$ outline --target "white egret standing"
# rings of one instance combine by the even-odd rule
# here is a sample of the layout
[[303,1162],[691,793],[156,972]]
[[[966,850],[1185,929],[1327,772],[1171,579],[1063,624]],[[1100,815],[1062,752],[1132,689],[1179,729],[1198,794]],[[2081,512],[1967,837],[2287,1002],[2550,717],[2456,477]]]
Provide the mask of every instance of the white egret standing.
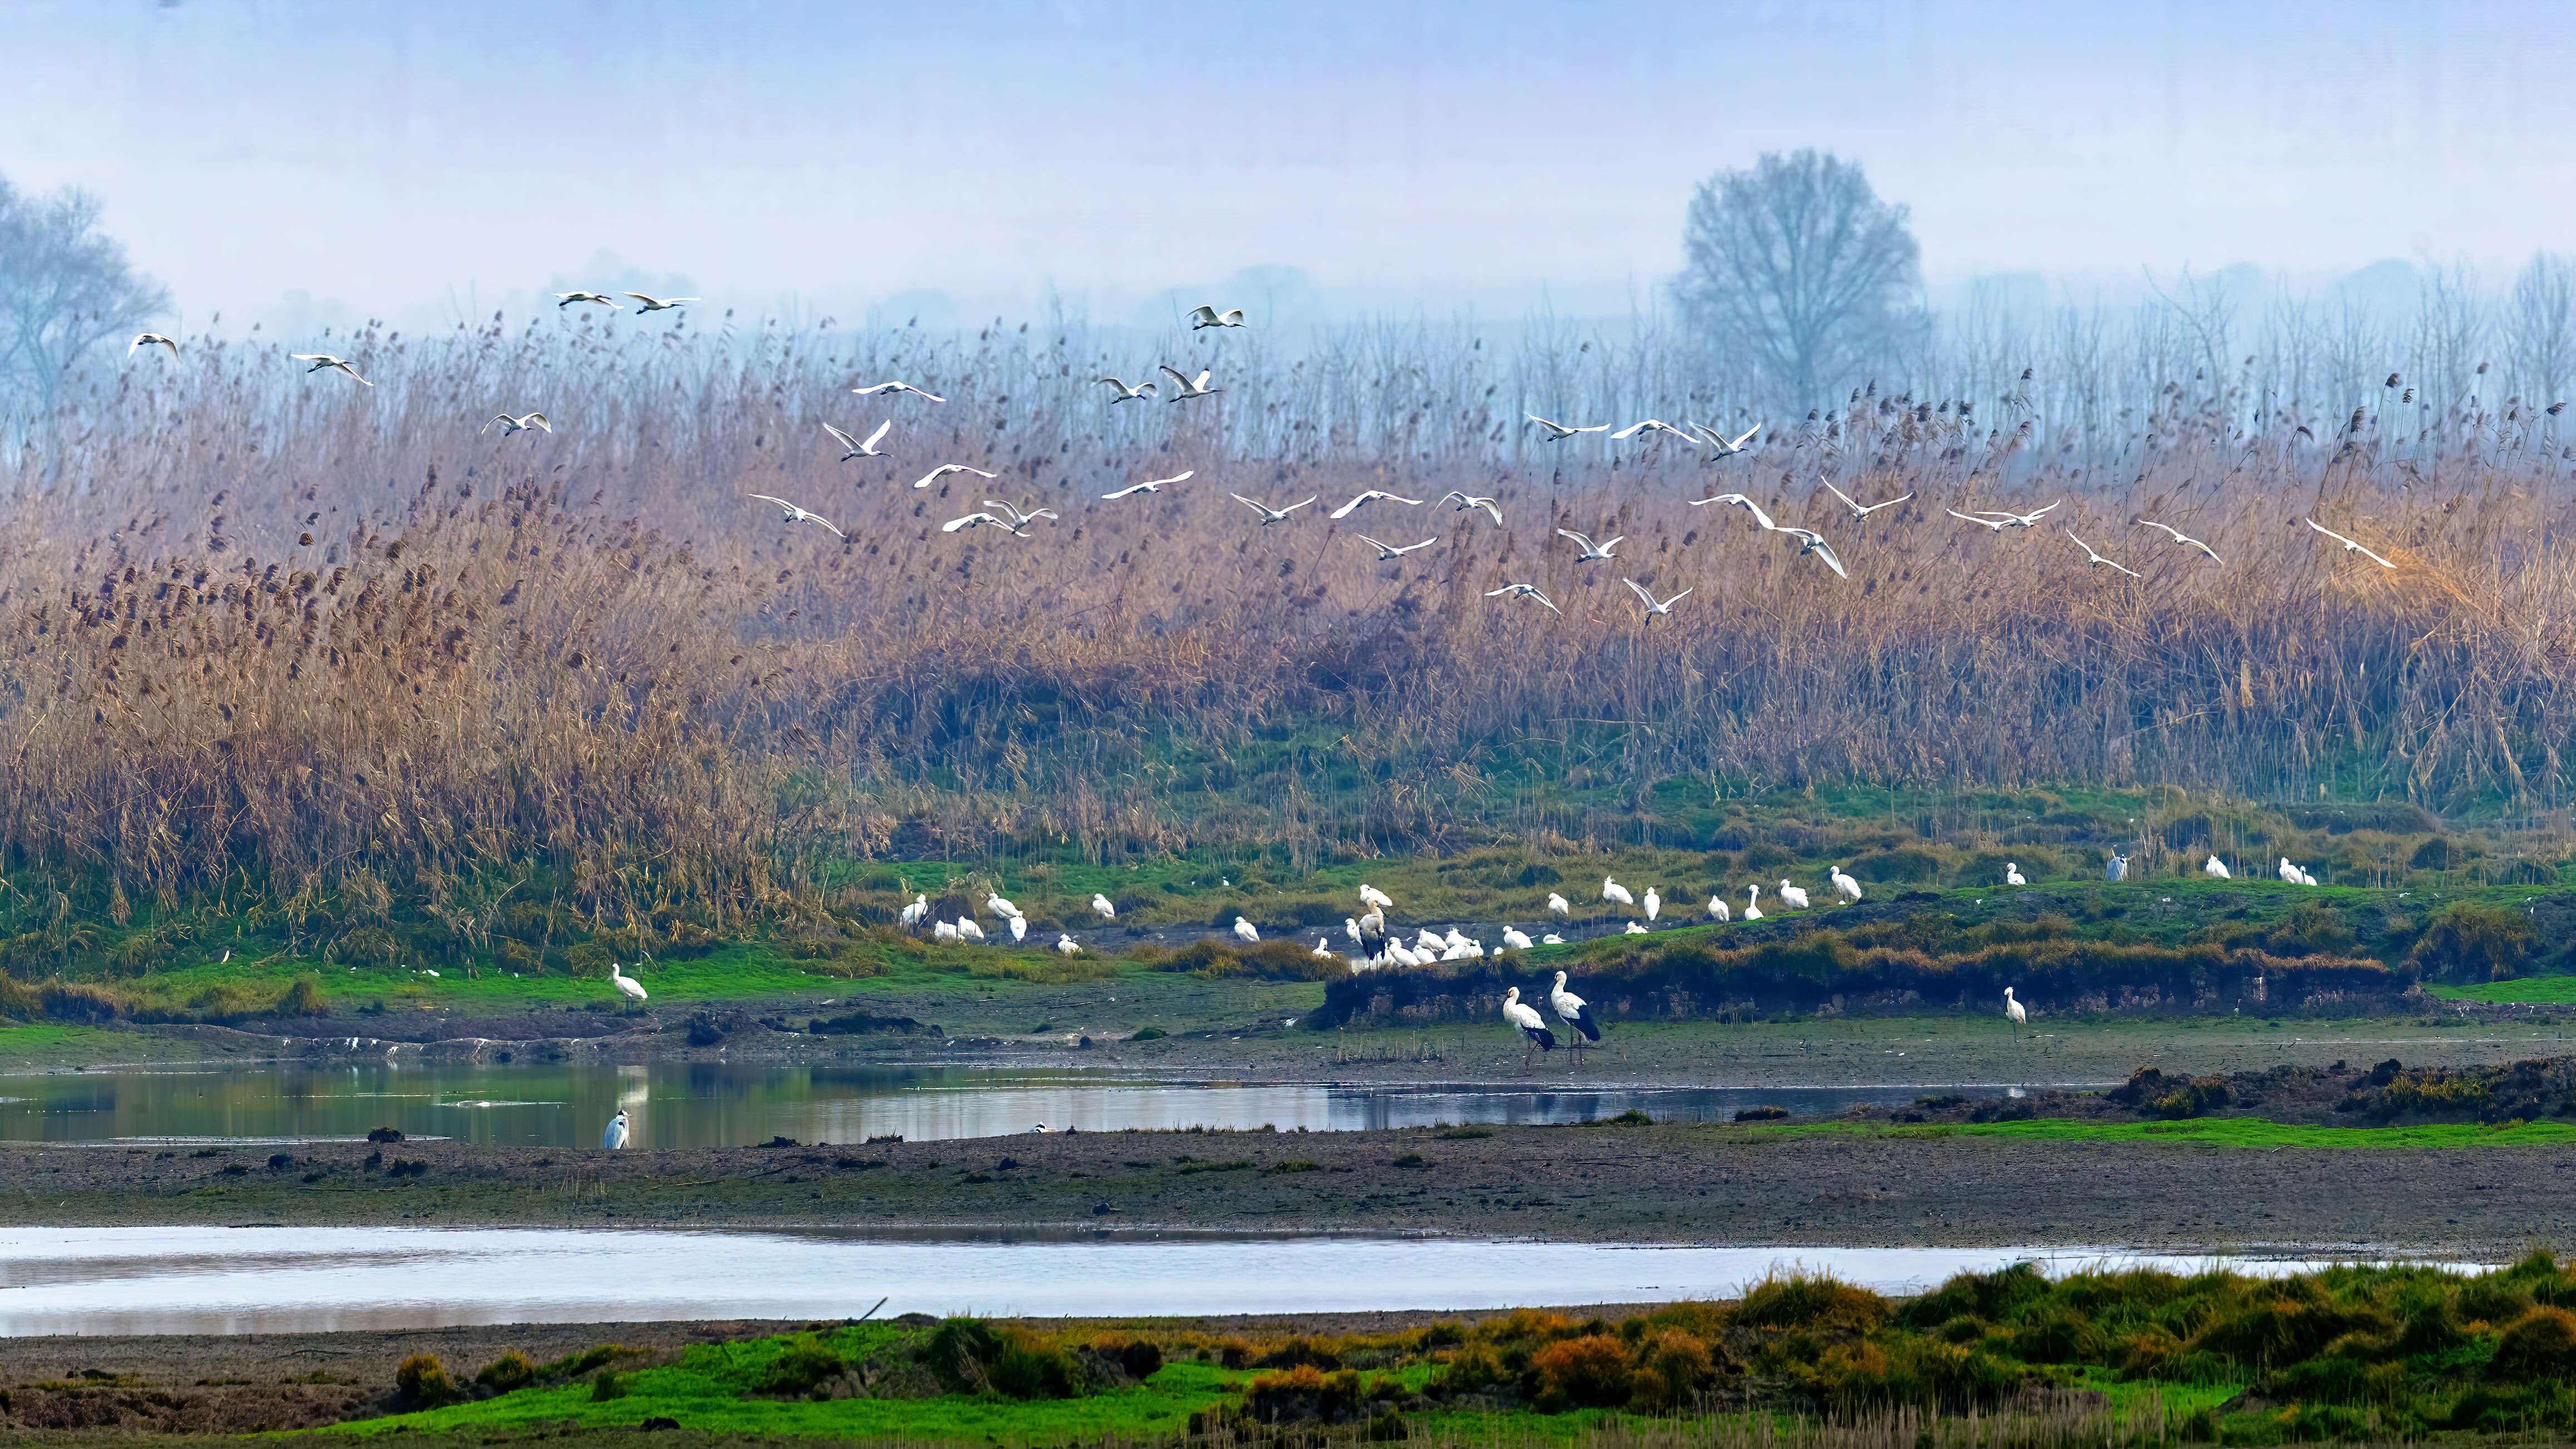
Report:
[[1238,915],[1232,928],[1233,936],[1246,943],[1257,943],[1260,939],[1257,928],[1243,916]]
[[2114,851],[2111,855],[2106,868],[2105,878],[2108,882],[2119,883],[2124,881],[2129,862],[2128,858]]
[[1742,919],[1748,922],[1763,919],[1763,914],[1758,907],[1759,884],[1748,885],[1748,901]]
[[1775,893],[1790,907],[1796,909],[1807,909],[1810,903],[1807,892],[1802,888],[1792,885],[1788,879],[1782,878]]
[[1532,948],[1533,942],[1526,934],[1514,927],[1506,926],[1502,934],[1503,943],[1507,948],[1527,951]]
[[2013,987],[2006,987],[2003,993],[2006,1013],[2016,1030],[2027,1022],[2027,1013],[2024,1005],[2015,999]]
[[961,941],[984,942],[986,937],[979,925],[969,916],[961,915],[956,922],[956,934]]
[[2227,866],[2213,853],[2205,862],[2203,868],[2204,873],[2212,878],[2225,879],[2231,878],[2231,874]]
[[640,1004],[648,999],[646,988],[634,978],[622,976],[618,964],[612,961],[609,979],[612,985],[626,1000]]
[[1655,887],[1650,886],[1643,899],[1643,907],[1648,921],[1653,922],[1658,918],[1662,900]]
[[1508,989],[1503,1002],[1502,1013],[1508,1022],[1519,1029],[1530,1045],[1525,1049],[1524,1071],[1528,1070],[1532,1055],[1538,1051],[1553,1051],[1556,1047],[1555,1036],[1535,1009],[1520,1002],[1520,989],[1516,986]]
[[619,1150],[627,1145],[630,1134],[629,1115],[622,1107],[604,1129],[601,1140],[601,1148],[609,1150]]
[[925,894],[917,893],[915,901],[905,906],[899,914],[900,925],[907,930],[915,928],[929,914]]
[[1364,881],[1359,888],[1359,896],[1363,905],[1383,910],[1391,908],[1394,903],[1390,897]]
[[2008,862],[2004,884],[2018,886],[2027,884],[2026,880],[2018,870],[2017,862]]
[[1106,920],[1115,918],[1116,910],[1114,903],[1104,894],[1095,893],[1090,906],[1100,918]]
[[1720,922],[1728,922],[1731,918],[1728,904],[1722,896],[1713,892],[1708,901],[1708,914],[1714,919]]
[[1547,908],[1551,914],[1561,918],[1570,918],[1571,911],[1570,904],[1561,894],[1551,892],[1547,899]]
[[1616,902],[1623,905],[1634,905],[1634,897],[1626,888],[1620,885],[1611,877],[1605,876],[1601,892],[1601,899],[1605,902]]
[[1831,869],[1831,881],[1838,899],[1857,901],[1862,898],[1862,888],[1856,879],[1848,874],[1838,865]]

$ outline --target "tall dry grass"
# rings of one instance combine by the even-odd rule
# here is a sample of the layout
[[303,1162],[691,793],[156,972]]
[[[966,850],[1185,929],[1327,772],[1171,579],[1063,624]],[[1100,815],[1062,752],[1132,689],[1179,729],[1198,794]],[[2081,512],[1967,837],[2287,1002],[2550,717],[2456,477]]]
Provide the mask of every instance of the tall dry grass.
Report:
[[[1070,326],[964,336],[545,317],[529,327],[326,339],[379,385],[299,373],[272,347],[200,340],[77,389],[5,468],[16,502],[0,536],[0,844],[13,868],[100,891],[110,911],[225,897],[345,912],[394,895],[465,914],[525,880],[610,920],[679,903],[722,917],[804,897],[835,856],[984,851],[999,839],[1150,850],[1209,840],[1440,842],[1562,823],[1566,799],[1663,782],[2173,783],[2274,797],[2403,798],[2446,810],[2563,808],[2576,568],[2564,543],[2571,491],[2555,414],[2457,396],[2428,416],[2396,388],[2344,410],[2261,400],[2260,373],[2140,375],[2129,408],[2007,379],[1971,405],[1882,395],[1774,430],[1760,453],[1711,466],[1683,447],[1534,443],[1518,414],[1621,423],[1689,399],[1688,368],[1638,335],[1596,347],[1536,327],[1506,342],[1437,327],[1367,329],[1292,355],[1256,333],[1117,346]],[[1190,404],[1108,403],[1101,371],[1136,379],[1160,360],[1215,367],[1225,393]],[[2066,499],[2049,518],[2147,577],[2092,571],[2057,526],[1992,536],[1940,510]],[[1828,535],[1852,571],[1844,582],[1729,507],[1685,504],[1725,488]],[[1338,525],[1322,512],[1364,486],[1497,495],[1508,520],[1381,503]],[[936,529],[989,496],[1063,511],[1028,540]],[[891,417],[893,458],[842,464],[818,427]],[[1556,527],[1627,536],[1619,566],[1577,567]],[[1225,494],[1326,501],[1266,531]],[[849,534],[785,527],[750,491],[805,501]],[[1817,482],[1913,502],[1853,524]],[[1620,578],[1693,596],[1649,629]],[[476,434],[500,409],[547,411],[554,435]],[[947,405],[848,394],[891,375],[947,393]],[[2395,569],[2333,551],[2304,518],[2365,538]],[[1191,483],[1109,505],[1098,493],[1187,467]],[[2210,540],[2224,565],[2160,542],[2140,514]],[[1358,532],[1433,548],[1381,565]],[[1003,474],[907,486],[952,460]],[[1482,593],[1525,580],[1566,612]]]

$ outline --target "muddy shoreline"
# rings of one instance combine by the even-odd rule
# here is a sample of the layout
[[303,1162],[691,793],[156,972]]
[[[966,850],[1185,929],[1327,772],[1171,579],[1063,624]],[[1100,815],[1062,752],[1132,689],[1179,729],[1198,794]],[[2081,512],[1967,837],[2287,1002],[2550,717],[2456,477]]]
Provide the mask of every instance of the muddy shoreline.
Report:
[[102,1146],[0,1145],[0,1222],[15,1226],[213,1225],[612,1226],[627,1228],[1054,1228],[1351,1231],[1724,1245],[2099,1247],[2168,1253],[2404,1251],[2470,1259],[2512,1258],[2536,1243],[2576,1243],[2576,1150],[2540,1147],[2391,1150],[2221,1148],[2189,1143],[2044,1142],[1983,1136],[1774,1135],[1742,1127],[1594,1125],[1333,1133],[1113,1132],[806,1148],[582,1152],[436,1142],[309,1147],[276,1166],[258,1149],[197,1154]]

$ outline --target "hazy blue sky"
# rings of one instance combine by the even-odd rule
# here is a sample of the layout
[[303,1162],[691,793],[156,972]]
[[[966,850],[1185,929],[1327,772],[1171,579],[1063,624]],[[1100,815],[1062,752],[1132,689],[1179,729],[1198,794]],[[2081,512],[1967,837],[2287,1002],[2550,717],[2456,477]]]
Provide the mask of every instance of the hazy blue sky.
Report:
[[684,280],[712,301],[841,313],[942,292],[971,314],[1028,309],[1051,287],[1098,317],[1125,317],[1253,266],[1295,266],[1337,307],[1518,314],[1546,296],[1568,312],[1620,310],[1676,268],[1681,215],[1694,182],[1771,149],[1818,145],[1861,160],[1882,195],[1911,205],[1933,284],[2010,271],[2127,287],[2140,271],[2250,263],[2308,281],[2395,256],[2507,270],[2537,248],[2576,250],[2576,98],[2565,12],[2539,4],[1539,3],[1196,4],[1175,0],[994,4],[254,3],[250,0],[0,0],[12,71],[0,99],[0,172],[22,188],[89,187],[140,263],[171,285],[188,325],[292,312],[419,321],[525,301],[545,284],[632,275]]

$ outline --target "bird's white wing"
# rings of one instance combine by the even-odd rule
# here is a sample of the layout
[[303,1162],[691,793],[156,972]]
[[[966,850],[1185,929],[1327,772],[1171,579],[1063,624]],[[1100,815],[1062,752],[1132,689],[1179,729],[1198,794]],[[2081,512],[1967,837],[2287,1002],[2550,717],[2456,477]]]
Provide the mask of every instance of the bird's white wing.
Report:
[[822,423],[822,428],[828,435],[845,448],[856,450],[858,442],[853,436],[829,423]]
[[1488,498],[1471,500],[1472,505],[1479,508],[1488,513],[1497,526],[1503,523],[1502,514],[1495,500]]
[[1422,506],[1423,500],[1405,498],[1389,493],[1380,492],[1376,496],[1386,501],[1390,501],[1412,506]]
[[1786,531],[1804,539],[1809,547],[1802,551],[1813,552],[1839,576],[1848,579],[1847,571],[1828,544],[1819,536],[1805,530],[1791,529]]
[[1219,317],[1212,305],[1201,305],[1193,310],[1190,317],[1193,322],[1200,325],[1219,325]]
[[1578,542],[1588,552],[1595,551],[1595,546],[1588,537],[1576,531],[1560,528],[1558,534]]
[[1820,483],[1831,493],[1857,513],[1863,513],[1867,511],[1848,495],[1844,493],[1827,480],[1819,479]]
[[1534,588],[1530,591],[1531,595],[1553,612],[1563,612],[1540,591]]
[[2007,522],[1961,513],[1955,510],[1945,508],[1944,512],[1956,518],[1986,526],[1991,530],[1999,532],[2005,527],[2010,526]]
[[1696,590],[1687,588],[1663,601],[1662,608],[1666,610],[1670,609],[1671,605],[1678,602]]
[[857,395],[874,395],[894,385],[890,382],[861,387],[854,387],[851,391]]
[[1228,495],[1261,513],[1267,518],[1273,512],[1266,505],[1239,494],[1230,494]]
[[925,488],[939,478],[956,469],[957,465],[948,465],[944,464],[936,467],[917,481],[911,486],[916,490]]
[[1372,492],[1364,492],[1347,503],[1329,512],[1327,517],[1334,520],[1346,519],[1351,513],[1377,495]]
[[1187,376],[1167,364],[1158,365],[1158,370],[1164,373],[1183,385],[1184,389],[1190,385]]
[[846,535],[827,519],[815,514],[805,513],[804,519],[822,526],[839,538],[846,540]]
[[1184,472],[1169,478],[1151,481],[1156,484],[1171,484],[1186,481],[1193,477],[1195,470],[1185,470]]
[[1139,492],[1152,490],[1156,485],[1149,483],[1140,483],[1100,496],[1105,500],[1117,500]]
[[1604,555],[1608,555],[1618,543],[1624,541],[1624,535],[1613,537],[1600,545],[1600,550]]
[[2175,542],[2179,543],[2188,541],[2180,531],[2160,522],[2150,520],[2138,519],[2140,525],[2156,528],[2169,534]]
[[1651,610],[1656,606],[1655,601],[1651,593],[1631,579],[1621,579],[1646,605]]
[[970,473],[987,480],[998,478],[998,473],[979,469],[966,465],[950,465],[961,471]]
[[768,501],[788,509],[797,507],[786,500],[770,495],[750,494],[745,496],[763,501]]
[[1393,551],[1399,554],[1408,553],[1429,546],[1437,541],[1437,535],[1412,545]]
[[1895,499],[1885,501],[1865,507],[1860,511],[1865,515],[1889,507],[1897,506],[1912,499],[1915,495],[1910,492]]
[[891,426],[891,418],[882,422],[866,439],[864,446],[869,449],[873,449],[887,436]]
[[1609,435],[1614,440],[1625,440],[1647,429],[1662,429],[1667,426],[1658,420],[1649,418]]
[[1288,506],[1280,511],[1283,516],[1300,508],[1311,505],[1318,500],[1319,495],[1315,495],[1306,500]]
[[1778,531],[1778,527],[1766,512],[1746,494],[1722,495],[1721,501],[1736,503],[1746,509],[1760,527],[1766,531]]
[[1001,526],[999,521],[984,513],[978,512],[943,523],[941,527],[943,533],[954,533],[961,529],[982,523]]
[[1745,446],[1761,429],[1764,424],[1758,423],[1733,440],[1729,441],[1727,445],[1730,451],[1741,451]]

